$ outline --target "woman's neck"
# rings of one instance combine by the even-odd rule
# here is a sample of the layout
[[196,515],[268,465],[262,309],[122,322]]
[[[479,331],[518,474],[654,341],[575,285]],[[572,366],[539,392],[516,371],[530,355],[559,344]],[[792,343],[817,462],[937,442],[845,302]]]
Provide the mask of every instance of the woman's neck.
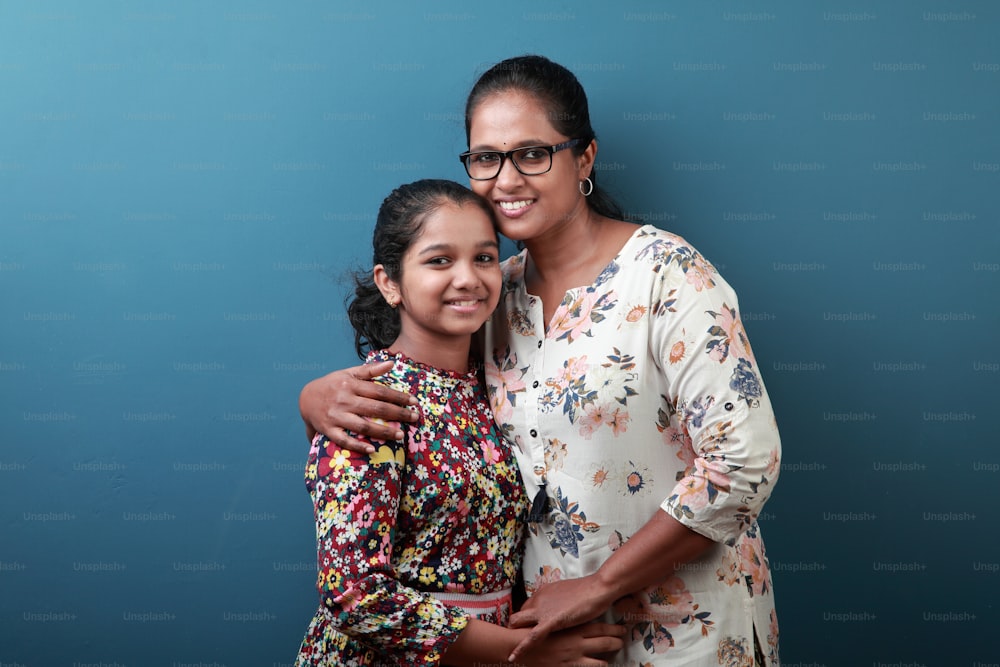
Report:
[[548,238],[533,239],[525,242],[529,257],[525,270],[525,279],[529,294],[561,300],[566,290],[591,284],[621,250],[639,226],[633,223],[608,218],[592,213],[587,220]]
[[541,236],[523,241],[530,257],[532,274],[530,282],[541,284],[556,284],[565,281],[569,269],[583,265],[598,251],[598,240],[606,219],[591,212],[589,208],[586,208],[571,220],[550,230]]

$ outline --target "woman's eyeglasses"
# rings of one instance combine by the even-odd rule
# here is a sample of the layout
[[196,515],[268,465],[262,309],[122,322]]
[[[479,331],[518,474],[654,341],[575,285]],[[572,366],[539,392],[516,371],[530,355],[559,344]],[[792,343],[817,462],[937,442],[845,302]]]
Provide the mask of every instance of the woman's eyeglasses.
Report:
[[504,152],[494,151],[466,152],[459,156],[471,180],[489,180],[498,176],[506,159],[510,159],[517,171],[526,176],[540,175],[549,172],[552,166],[552,157],[554,153],[576,145],[582,140],[578,138],[550,146],[531,146],[519,148]]

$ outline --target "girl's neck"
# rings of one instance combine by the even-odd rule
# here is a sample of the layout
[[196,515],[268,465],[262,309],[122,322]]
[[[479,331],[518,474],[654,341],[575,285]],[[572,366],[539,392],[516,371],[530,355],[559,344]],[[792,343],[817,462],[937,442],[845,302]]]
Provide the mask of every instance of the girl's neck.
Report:
[[418,336],[409,336],[403,331],[388,349],[392,352],[400,352],[415,361],[436,368],[463,374],[469,372],[469,356],[472,336],[444,337]]

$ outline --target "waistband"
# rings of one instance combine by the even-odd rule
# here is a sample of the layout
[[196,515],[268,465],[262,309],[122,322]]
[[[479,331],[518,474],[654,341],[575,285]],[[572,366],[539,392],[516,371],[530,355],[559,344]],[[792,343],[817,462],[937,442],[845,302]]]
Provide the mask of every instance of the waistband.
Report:
[[499,591],[481,594],[469,594],[445,592],[433,592],[429,594],[447,605],[460,608],[474,616],[481,616],[488,613],[499,612],[505,608],[509,609],[512,604],[512,590],[509,588]]

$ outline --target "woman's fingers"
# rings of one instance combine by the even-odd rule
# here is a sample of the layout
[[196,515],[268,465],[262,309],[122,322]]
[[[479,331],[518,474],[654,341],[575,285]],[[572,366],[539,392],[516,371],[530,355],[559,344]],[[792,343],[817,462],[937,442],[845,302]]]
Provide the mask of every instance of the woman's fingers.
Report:
[[392,359],[370,364],[364,364],[344,370],[350,375],[361,380],[371,380],[376,377],[382,375],[390,370],[395,362]]
[[393,364],[392,360],[369,365],[362,365],[330,373],[307,384],[300,396],[300,410],[306,423],[313,429],[326,435],[339,446],[358,452],[371,452],[373,447],[348,435],[347,431],[381,440],[401,439],[402,435],[398,427],[383,422],[407,423],[417,418],[415,411],[407,408],[418,402],[410,394],[393,390],[376,383],[371,380],[389,371]]
[[351,437],[342,429],[338,427],[333,427],[325,433],[328,439],[341,448],[356,452],[362,454],[370,454],[375,451],[374,447],[368,442],[361,441]]

